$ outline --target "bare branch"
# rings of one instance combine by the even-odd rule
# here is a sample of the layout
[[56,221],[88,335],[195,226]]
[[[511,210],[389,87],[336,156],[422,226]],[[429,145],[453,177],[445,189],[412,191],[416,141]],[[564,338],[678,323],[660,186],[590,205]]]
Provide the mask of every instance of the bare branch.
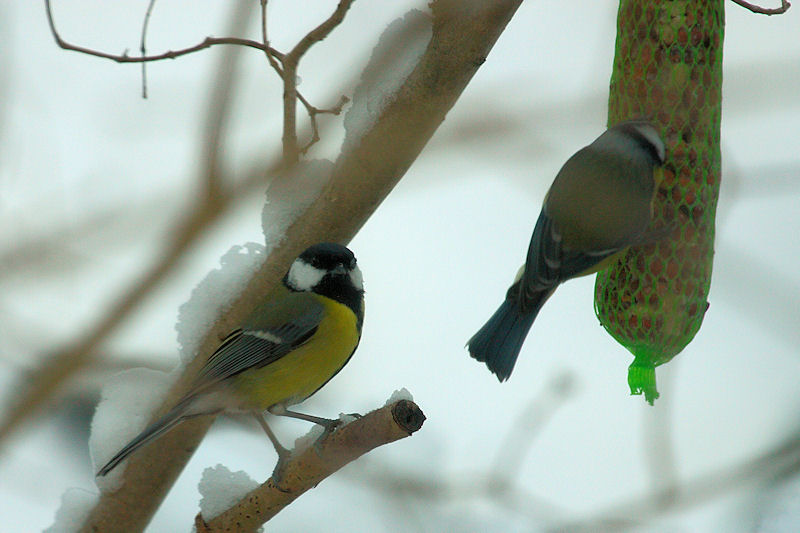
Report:
[[343,95],[334,107],[327,109],[316,108],[307,101],[298,90],[297,96],[306,109],[310,120],[310,125],[312,132],[311,137],[308,142],[300,151],[304,156],[314,144],[320,140],[318,124],[316,117],[319,114],[326,114],[339,115],[346,104],[350,101],[349,98]]
[[283,76],[283,71],[277,61],[283,61],[284,55],[269,46],[267,16],[267,8],[268,0],[261,0],[261,19],[262,41],[264,47],[268,50],[265,54],[271,66],[282,78]]
[[231,508],[206,523],[199,513],[195,520],[198,532],[254,531],[304,493],[347,464],[377,447],[409,436],[421,428],[426,417],[416,404],[407,400],[400,400],[370,413],[336,430],[326,438],[308,447],[285,463],[280,471],[260,486],[249,493]]
[[735,3],[745,8],[754,13],[767,15],[769,16],[783,14],[792,6],[788,0],[781,0],[781,7],[777,8],[765,8],[748,2],[744,0],[731,0]]
[[[327,37],[334,28],[340,24],[352,4],[353,0],[341,0],[331,16],[301,39],[293,49],[283,57],[284,107],[283,138],[284,162],[287,166],[298,161],[300,152],[297,145],[296,122],[296,104],[298,96],[296,87],[297,69],[301,57],[316,43]],[[316,125],[312,115],[313,129]]]
[[[328,114],[339,115],[344,105],[350,101],[345,95],[341,97],[339,102],[333,108],[327,109],[321,109],[311,105],[305,97],[295,88],[296,97],[305,107],[310,119],[311,137],[307,144],[299,150],[299,154],[305,155],[311,147],[320,140],[318,125],[315,115],[322,114]],[[267,16],[267,8],[268,0],[261,0],[261,19],[262,39],[264,46],[269,46]],[[267,53],[266,56],[270,65],[278,74],[282,79],[285,79],[283,68],[279,65],[275,58],[275,54]],[[290,120],[286,120],[284,125],[294,123]]]
[[310,32],[302,39],[298,43],[286,56],[284,60],[292,63],[297,64],[302,56],[316,43],[326,38],[343,20],[354,0],[340,0],[334,13],[326,20]]
[[50,0],[45,0],[47,19],[53,37],[60,48],[110,60],[120,63],[139,63],[157,61],[167,59],[173,59],[218,45],[238,45],[257,49],[269,54],[274,54],[278,59],[284,55],[254,40],[231,37],[218,38],[212,37],[207,37],[199,44],[183,49],[165,52],[161,54],[150,56],[132,57],[124,53],[120,55],[111,54],[71,44],[61,38],[55,27],[52,15]]
[[[155,0],[151,0],[146,13],[143,25],[140,46],[141,57],[132,57],[124,53],[120,55],[103,52],[72,44],[64,40],[55,28],[50,0],[45,0],[47,20],[52,34],[58,46],[64,49],[114,61],[120,63],[142,63],[142,97],[147,99],[147,85],[145,63],[167,59],[173,59],[219,45],[235,45],[253,48],[263,51],[267,57],[270,65],[282,78],[284,85],[284,124],[283,128],[284,162],[289,165],[297,161],[300,154],[305,154],[319,139],[316,115],[326,113],[338,115],[346,100],[328,110],[322,110],[311,105],[296,89],[297,67],[300,58],[312,45],[324,39],[343,19],[353,0],[342,0],[333,14],[328,19],[306,35],[293,49],[290,53],[285,55],[270,46],[267,36],[267,26],[266,11],[268,0],[261,0],[262,43],[248,39],[232,37],[217,38],[207,37],[199,44],[186,48],[150,56],[146,56],[146,33],[150,17]],[[297,146],[296,119],[296,102],[299,98],[308,112],[311,123],[312,136],[309,142],[300,150]]]
[[[145,15],[142,27],[140,45],[140,49],[141,57],[146,57],[146,38],[150,17],[156,0],[150,0]],[[146,62],[141,63],[142,81],[142,95],[143,99],[147,99],[147,91]]]

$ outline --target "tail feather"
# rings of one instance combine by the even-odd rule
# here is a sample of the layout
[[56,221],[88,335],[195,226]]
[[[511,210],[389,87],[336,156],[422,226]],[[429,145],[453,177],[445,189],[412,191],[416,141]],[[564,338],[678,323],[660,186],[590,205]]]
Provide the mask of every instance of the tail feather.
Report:
[[186,413],[191,402],[188,400],[182,401],[162,417],[147,427],[125,446],[98,471],[97,476],[105,476],[119,464],[129,456],[140,448],[168,431],[185,419],[194,415]]
[[501,382],[507,380],[512,372],[523,343],[542,305],[553,291],[542,291],[540,300],[533,305],[531,309],[525,312],[521,311],[515,301],[507,298],[481,329],[468,341],[467,345],[471,356],[475,359],[486,364],[490,371],[495,374]]

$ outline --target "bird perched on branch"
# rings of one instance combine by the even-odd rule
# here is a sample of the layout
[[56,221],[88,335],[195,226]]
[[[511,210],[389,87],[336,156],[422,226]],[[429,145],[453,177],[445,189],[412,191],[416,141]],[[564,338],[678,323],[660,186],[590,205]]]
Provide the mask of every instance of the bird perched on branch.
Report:
[[646,234],[652,213],[652,201],[656,192],[655,169],[664,163],[665,146],[655,127],[646,120],[632,120],[620,123],[608,129],[593,142],[570,157],[558,173],[546,196],[532,235],[525,263],[507,292],[505,300],[490,319],[467,343],[470,356],[484,363],[503,382],[510,376],[525,338],[542,306],[562,282],[575,277],[594,273],[607,267],[631,246],[653,240],[653,235]]
[[362,275],[352,252],[344,246],[331,243],[320,243],[310,247],[297,257],[284,277],[277,295],[262,304],[235,330],[229,334],[200,370],[192,386],[170,411],[147,427],[103,466],[96,475],[104,476],[130,455],[186,419],[197,416],[227,412],[252,412],[267,433],[282,461],[290,453],[280,445],[264,419],[262,411],[267,410],[274,414],[306,420],[331,429],[339,422],[291,411],[287,407],[303,401],[318,390],[343,368],[354,352],[360,340],[364,311]]

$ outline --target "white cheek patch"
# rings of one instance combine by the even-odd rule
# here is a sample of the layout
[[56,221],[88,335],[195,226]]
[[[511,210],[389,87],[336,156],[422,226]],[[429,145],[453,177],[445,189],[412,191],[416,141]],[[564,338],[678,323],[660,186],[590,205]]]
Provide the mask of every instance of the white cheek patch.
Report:
[[293,263],[289,271],[287,278],[288,285],[295,290],[300,291],[309,291],[321,281],[326,272],[313,266],[298,258]]
[[284,339],[268,331],[250,330],[245,333],[257,338],[265,340],[274,344],[282,344]]
[[358,266],[355,266],[349,273],[349,275],[351,282],[356,289],[360,291],[363,290],[363,279],[362,274]]
[[649,125],[638,125],[634,128],[649,142],[655,147],[660,160],[664,162],[665,154],[665,147],[663,142],[655,129]]

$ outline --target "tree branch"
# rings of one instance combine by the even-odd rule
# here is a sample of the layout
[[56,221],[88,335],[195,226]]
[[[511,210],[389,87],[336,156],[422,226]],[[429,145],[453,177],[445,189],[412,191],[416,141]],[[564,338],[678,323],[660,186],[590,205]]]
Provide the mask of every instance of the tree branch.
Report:
[[311,105],[298,90],[297,97],[304,106],[309,116],[311,131],[311,136],[309,140],[300,150],[300,154],[305,155],[314,144],[320,140],[319,128],[316,116],[322,114],[326,114],[339,115],[342,111],[343,107],[351,100],[347,97],[342,95],[339,101],[334,107],[326,109],[317,108]]
[[213,533],[237,530],[241,532],[254,531],[304,493],[347,464],[377,447],[409,436],[421,428],[425,417],[417,405],[407,400],[400,400],[368,414],[338,429],[323,440],[310,446],[287,461],[279,472],[260,486],[249,493],[231,508],[207,522],[199,513],[194,520],[198,533]]
[[[140,52],[142,57],[146,57],[146,37],[150,19],[154,6],[156,0],[149,0],[149,2],[143,22],[140,41]],[[148,96],[147,91],[146,61],[141,64],[142,82],[142,98],[146,100]],[[50,27],[53,32],[54,28],[51,22]],[[48,7],[48,15],[49,13],[49,5]]]
[[[373,124],[338,158],[329,182],[321,194],[289,227],[283,240],[275,246],[264,264],[255,274],[236,301],[208,332],[201,344],[195,360],[189,364],[182,379],[173,387],[156,416],[172,406],[185,391],[188,383],[218,345],[221,339],[267,298],[295,257],[309,245],[324,240],[347,243],[389,193],[417,157],[459,97],[520,5],[521,0],[488,0],[465,2],[461,0],[435,0],[433,4],[433,35],[420,61]],[[140,530],[144,528],[160,503],[160,496],[167,492],[211,423],[211,417],[186,421],[159,439],[159,445],[144,448],[130,458],[120,488],[112,494],[103,494],[84,525],[83,531]]]
[[168,51],[158,55],[133,57],[129,56],[126,52],[120,55],[106,53],[72,44],[62,39],[55,27],[52,13],[50,0],[45,0],[46,12],[49,27],[56,42],[60,48],[114,61],[118,63],[140,63],[156,61],[167,59],[173,59],[218,45],[236,45],[254,48],[273,55],[280,60],[284,56],[279,52],[254,40],[231,37],[218,38],[212,37],[207,37],[199,44],[183,49],[172,51]]
[[[171,236],[165,239],[166,243],[162,257],[113,300],[101,319],[73,343],[56,351],[27,378],[27,387],[20,392],[15,403],[0,421],[0,442],[10,435],[19,425],[58,393],[64,383],[93,360],[98,346],[122,323],[173,269],[209,226],[216,222],[244,193],[259,183],[264,183],[264,172],[252,173],[249,179],[236,190],[221,189],[216,178],[220,170],[213,155],[219,151],[220,136],[216,130],[218,124],[224,124],[228,106],[220,107],[217,99],[212,98],[210,105],[215,122],[207,127],[207,139],[202,152],[210,155],[201,178],[207,192],[189,214],[174,228]],[[224,62],[220,67],[222,73],[213,79],[224,79],[230,62]],[[49,1],[46,0],[49,18]],[[274,171],[275,165],[267,171]]]
[[[339,104],[329,109],[321,109],[311,105],[296,89],[297,70],[300,59],[312,45],[324,39],[343,19],[353,0],[342,0],[333,14],[325,21],[305,36],[292,50],[289,54],[284,54],[269,46],[267,36],[266,9],[268,0],[261,0],[262,43],[247,39],[231,37],[220,38],[208,37],[201,43],[187,48],[150,56],[145,54],[145,38],[149,20],[155,0],[151,0],[145,15],[140,43],[141,57],[130,57],[126,52],[120,55],[108,53],[72,44],[64,40],[55,28],[50,0],[45,0],[46,12],[49,27],[57,45],[63,49],[77,52],[122,63],[142,63],[142,97],[147,99],[147,86],[145,64],[149,62],[176,58],[203,50],[218,45],[235,45],[253,48],[263,51],[266,55],[270,65],[281,77],[284,87],[284,120],[283,129],[284,165],[288,166],[297,162],[300,155],[305,154],[319,139],[316,115],[325,113],[338,115],[347,101],[344,96]],[[296,103],[298,98],[306,109],[311,123],[312,136],[310,140],[302,149],[298,149],[296,126]]]
[[792,6],[788,0],[781,0],[781,7],[777,8],[765,8],[748,2],[744,0],[731,0],[735,3],[745,8],[754,13],[768,15],[768,16],[782,14],[786,12]]
[[[297,142],[296,125],[296,105],[298,97],[296,85],[298,64],[302,56],[316,43],[322,40],[329,35],[331,31],[341,23],[354,0],[340,0],[334,13],[326,20],[303,37],[291,51],[284,55],[282,63],[283,67],[284,99],[284,113],[283,136],[284,164],[291,165],[298,161],[300,153]],[[312,117],[313,124],[316,125],[315,118]]]

